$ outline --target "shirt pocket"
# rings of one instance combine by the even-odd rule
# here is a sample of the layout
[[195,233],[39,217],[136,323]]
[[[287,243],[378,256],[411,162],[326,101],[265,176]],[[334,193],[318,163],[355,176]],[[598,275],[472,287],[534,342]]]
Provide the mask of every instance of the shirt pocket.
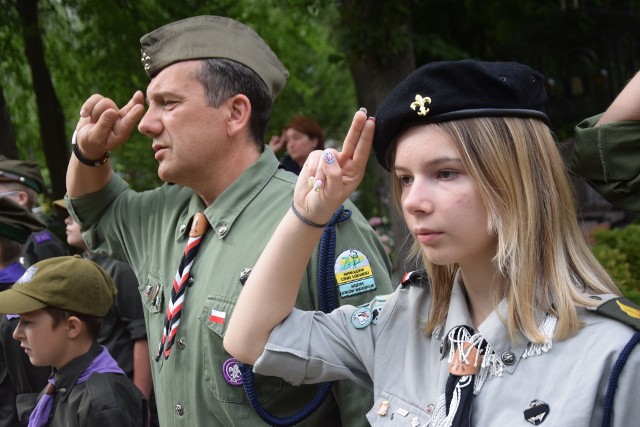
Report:
[[146,310],[151,314],[163,313],[164,303],[163,283],[159,274],[151,272],[150,271],[145,282],[139,284],[139,291],[141,295],[142,302]]
[[[198,317],[203,326],[204,336],[201,337],[202,358],[204,366],[203,380],[217,400],[232,403],[248,403],[242,383],[238,381],[239,372],[237,362],[224,350],[223,339],[227,324],[235,306],[236,299],[217,295],[210,295],[205,300],[201,311]],[[283,380],[279,378],[262,376],[255,374],[254,379],[255,387],[258,398],[262,402],[269,401],[283,390]]]
[[427,412],[404,400],[392,394],[383,391],[376,397],[373,408],[366,415],[367,419],[372,426],[379,426],[383,427],[388,426],[422,427],[427,426],[431,418]]

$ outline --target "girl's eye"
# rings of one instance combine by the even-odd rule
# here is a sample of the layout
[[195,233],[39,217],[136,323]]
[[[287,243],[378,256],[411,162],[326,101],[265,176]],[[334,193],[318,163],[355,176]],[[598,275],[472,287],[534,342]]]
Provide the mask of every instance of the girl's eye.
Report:
[[409,176],[398,176],[398,179],[401,185],[403,186],[410,185],[413,181],[413,177]]
[[438,171],[437,175],[438,179],[448,180],[457,177],[459,173],[451,170],[440,170],[442,171]]

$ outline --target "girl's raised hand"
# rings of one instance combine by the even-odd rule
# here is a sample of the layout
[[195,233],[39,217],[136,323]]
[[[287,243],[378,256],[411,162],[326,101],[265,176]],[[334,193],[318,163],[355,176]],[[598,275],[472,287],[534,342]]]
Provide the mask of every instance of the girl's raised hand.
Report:
[[296,208],[306,219],[319,224],[324,224],[329,220],[341,204],[356,190],[364,175],[371,148],[375,126],[375,119],[371,117],[367,118],[366,109],[360,109],[355,115],[343,145],[341,152],[331,149],[320,150],[312,152],[308,157],[299,175],[294,194],[294,203]]

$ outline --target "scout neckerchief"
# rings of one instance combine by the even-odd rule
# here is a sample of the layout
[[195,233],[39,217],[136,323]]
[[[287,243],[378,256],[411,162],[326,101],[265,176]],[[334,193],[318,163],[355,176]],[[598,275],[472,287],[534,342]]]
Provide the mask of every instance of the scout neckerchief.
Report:
[[208,227],[208,222],[203,212],[199,212],[194,214],[187,244],[174,279],[171,295],[171,299],[167,307],[163,330],[160,345],[155,360],[159,361],[164,349],[164,358],[168,359],[173,345],[180,321],[181,313],[184,303],[186,289],[190,282],[190,271],[193,264],[203,237]]
[[[331,267],[335,259],[336,229],[337,224],[349,219],[353,212],[341,205],[326,226],[319,244],[317,285],[320,311],[328,313],[337,307],[337,302],[335,296],[336,280]],[[260,418],[272,426],[286,427],[296,425],[316,411],[328,395],[334,382],[326,382],[322,383],[313,399],[293,415],[281,417],[274,416],[263,407],[258,398],[251,368],[243,364],[239,364],[243,382],[244,389],[250,404]]]
[[469,427],[472,401],[474,394],[474,385],[476,377],[481,367],[484,355],[488,345],[482,336],[474,331],[471,327],[463,325],[453,328],[447,335],[447,345],[450,349],[449,364],[449,372],[444,395],[439,398],[431,423],[435,427],[445,426],[460,427]]
[[[50,377],[39,401],[30,416],[28,427],[43,427],[49,424],[49,418],[53,405],[56,388],[53,377]],[[100,354],[94,359],[80,376],[76,382],[77,385],[84,382],[94,373],[113,373],[125,375],[125,374],[112,357],[104,346],[101,346],[102,350]]]

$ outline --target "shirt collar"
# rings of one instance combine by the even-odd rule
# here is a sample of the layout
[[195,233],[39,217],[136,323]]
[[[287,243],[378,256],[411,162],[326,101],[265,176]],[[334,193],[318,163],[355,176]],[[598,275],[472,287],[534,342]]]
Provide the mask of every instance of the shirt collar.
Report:
[[176,240],[187,238],[191,225],[191,219],[195,213],[203,211],[216,236],[220,239],[224,239],[230,232],[237,218],[256,196],[261,192],[278,169],[279,162],[271,150],[263,150],[258,160],[245,170],[209,207],[205,207],[204,202],[195,192],[191,197],[187,213],[182,216],[180,224],[176,233]]
[[[527,346],[528,341],[522,333],[518,331],[516,337],[516,342],[512,342],[509,338],[508,330],[504,322],[507,318],[508,310],[508,303],[506,299],[502,299],[496,308],[482,323],[477,329],[492,348],[497,355],[514,356],[516,360],[511,364],[505,364],[505,370],[511,373],[513,373]],[[447,318],[443,332],[446,334],[453,328],[457,326],[464,325],[472,326],[472,323],[469,312],[463,283],[459,269],[454,280]],[[537,312],[536,317],[538,325],[544,317],[542,312]]]

